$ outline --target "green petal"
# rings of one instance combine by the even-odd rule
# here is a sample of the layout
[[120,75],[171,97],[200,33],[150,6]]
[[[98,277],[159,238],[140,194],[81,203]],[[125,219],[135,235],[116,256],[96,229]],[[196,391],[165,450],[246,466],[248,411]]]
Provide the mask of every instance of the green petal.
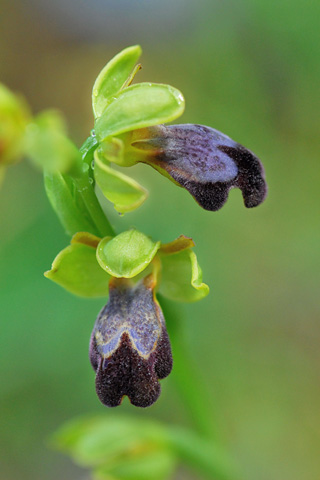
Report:
[[101,238],[87,232],[78,232],[72,237],[71,242],[71,244],[75,244],[78,243],[90,246],[96,249],[101,239]]
[[127,88],[115,95],[113,101],[108,106],[101,117],[96,120],[95,127],[95,133],[100,142],[110,136],[114,136],[132,130],[168,122],[172,121],[181,115],[184,110],[184,99],[180,91],[168,85],[147,83],[140,83]]
[[106,65],[99,74],[93,86],[92,101],[93,110],[95,118],[100,117],[105,108],[113,96],[119,92],[125,83],[139,58],[142,52],[140,45],[134,45],[123,50],[110,61]]
[[97,250],[97,258],[101,267],[112,276],[120,278],[122,277],[131,278],[137,275],[145,269],[150,263],[154,257],[160,246],[160,242],[154,242],[144,234],[136,230],[129,230],[122,233],[110,240],[110,237],[105,237],[99,244]]
[[45,276],[58,284],[70,292],[83,297],[106,297],[108,294],[108,285],[110,277],[99,265],[96,259],[96,249],[86,244],[78,243],[73,243],[58,254],[53,263],[50,271],[45,272]]
[[202,282],[202,272],[197,260],[195,253],[190,249],[186,249],[174,254],[168,255],[161,254],[162,271],[159,292],[164,296],[172,300],[184,302],[195,302],[205,297],[209,292],[209,286]]
[[194,247],[195,245],[192,239],[181,234],[178,238],[171,242],[164,244],[161,245],[160,251],[161,253],[170,254],[178,253],[178,252]]
[[24,145],[25,153],[35,165],[47,171],[54,172],[59,171],[63,173],[67,172],[70,168],[81,160],[81,156],[77,148],[66,136],[64,130],[64,122],[59,113],[55,111],[46,111],[39,115],[34,122],[30,123],[26,129]]
[[147,198],[148,192],[133,179],[111,168],[105,163],[100,160],[98,152],[96,150],[95,155],[94,173],[96,181],[106,198],[114,204],[114,208],[120,213],[123,214],[137,209],[145,200]]

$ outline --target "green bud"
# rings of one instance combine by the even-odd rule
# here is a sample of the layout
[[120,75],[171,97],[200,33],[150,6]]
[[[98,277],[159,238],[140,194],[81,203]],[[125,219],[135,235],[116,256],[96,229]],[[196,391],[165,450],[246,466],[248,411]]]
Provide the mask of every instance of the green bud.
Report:
[[23,99],[13,93],[2,84],[0,84],[0,168],[3,174],[3,166],[14,163],[21,159],[23,152],[23,141],[25,129],[30,117],[30,114],[27,106]]

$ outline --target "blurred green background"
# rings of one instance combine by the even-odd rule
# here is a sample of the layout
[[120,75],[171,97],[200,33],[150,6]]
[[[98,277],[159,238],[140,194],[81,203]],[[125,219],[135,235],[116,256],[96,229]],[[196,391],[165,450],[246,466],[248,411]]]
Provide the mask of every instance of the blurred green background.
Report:
[[[319,222],[319,144],[320,2],[306,0],[183,1],[92,0],[86,1],[0,0],[0,80],[26,97],[35,112],[55,106],[66,114],[72,138],[80,145],[92,127],[90,96],[95,77],[109,58],[128,45],[140,43],[144,51],[139,79],[173,84],[185,94],[187,109],[180,121],[206,124],[224,132],[253,151],[264,161],[270,194],[261,208],[245,210],[239,190],[232,191],[225,207],[217,213],[202,211],[188,194],[146,166],[133,167],[131,174],[150,190],[150,198],[140,210],[121,218],[106,204],[107,211],[118,232],[134,225],[158,240],[169,241],[182,233],[195,239],[198,258],[212,292],[203,302],[184,307],[186,347],[209,391],[213,418],[222,444],[240,466],[245,480],[318,480],[320,476],[320,433]],[[133,414],[186,425],[193,424],[175,388],[174,373],[162,383],[163,393],[158,402],[145,412],[134,408],[126,401],[118,410],[107,410],[99,403],[94,390],[94,376],[87,357],[89,335],[104,300],[77,299],[43,277],[55,256],[69,242],[45,198],[41,174],[25,162],[9,169],[0,192],[0,249],[1,359],[0,408],[1,480],[41,480],[87,478],[87,473],[74,466],[68,458],[47,448],[46,442],[51,433],[66,420],[82,413]],[[181,471],[176,478],[196,479],[198,475]]]

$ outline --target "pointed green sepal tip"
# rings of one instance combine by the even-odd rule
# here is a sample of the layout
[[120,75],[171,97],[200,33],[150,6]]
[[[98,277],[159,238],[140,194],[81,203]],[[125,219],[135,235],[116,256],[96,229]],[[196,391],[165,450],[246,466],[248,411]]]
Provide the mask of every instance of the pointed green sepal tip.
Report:
[[112,101],[107,107],[102,115],[95,121],[95,134],[100,142],[109,137],[133,130],[156,125],[173,121],[183,113],[185,105],[184,97],[180,91],[170,85],[147,83],[140,83],[126,88],[115,95]]
[[130,278],[134,277],[144,270],[150,264],[160,247],[160,242],[153,242],[149,237],[138,231],[133,229],[124,232],[111,239],[108,237],[103,238],[100,242],[97,249],[97,259],[100,265],[106,272],[115,277],[122,278],[120,277]]
[[44,273],[45,277],[50,279],[70,292],[81,297],[108,297],[108,286],[110,277],[99,265],[96,258],[96,248],[99,238],[85,232],[80,232],[75,235],[72,240],[70,245],[61,251],[54,260],[52,266],[51,270]]
[[[194,302],[200,300],[209,294],[209,286],[202,282],[202,271],[198,263],[196,255],[190,248],[182,248],[174,253],[172,246],[170,252],[167,248],[160,253],[162,268],[161,281],[159,287],[159,293],[168,298],[175,301],[186,302]],[[182,246],[187,243],[186,237],[180,240]]]
[[135,66],[136,63],[141,55],[142,51],[140,45],[134,45],[123,50],[108,62],[106,66],[100,72],[94,84],[92,94],[92,105],[95,119],[96,118],[100,117],[106,107],[111,101],[113,96],[119,92],[126,84],[127,80]]
[[148,193],[142,186],[133,179],[115,170],[108,165],[106,161],[102,161],[98,151],[96,150],[94,157],[95,158],[94,171],[95,180],[106,198],[114,204],[115,210],[122,214],[130,212],[136,209],[146,200]]

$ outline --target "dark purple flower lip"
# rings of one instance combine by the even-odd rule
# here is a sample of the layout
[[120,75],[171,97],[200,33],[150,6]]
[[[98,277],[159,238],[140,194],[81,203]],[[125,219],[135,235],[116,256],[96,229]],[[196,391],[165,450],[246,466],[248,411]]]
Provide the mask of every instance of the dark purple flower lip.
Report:
[[96,391],[101,402],[105,405],[111,407],[120,405],[124,396],[128,396],[131,403],[136,406],[145,407],[152,405],[160,395],[160,389],[159,379],[165,378],[170,372],[172,368],[172,359],[170,343],[161,309],[155,298],[153,282],[148,277],[134,287],[128,280],[113,278],[110,283],[108,304],[101,310],[97,318],[90,342],[90,361],[96,373]]
[[182,125],[161,125],[135,131],[132,136],[132,148],[145,152],[140,160],[150,165],[182,187],[186,188],[200,205],[206,210],[217,211],[223,206],[227,199],[231,188],[240,188],[247,208],[258,206],[266,198],[267,190],[263,166],[260,161],[253,153],[224,134],[210,127],[192,124],[184,124]]

